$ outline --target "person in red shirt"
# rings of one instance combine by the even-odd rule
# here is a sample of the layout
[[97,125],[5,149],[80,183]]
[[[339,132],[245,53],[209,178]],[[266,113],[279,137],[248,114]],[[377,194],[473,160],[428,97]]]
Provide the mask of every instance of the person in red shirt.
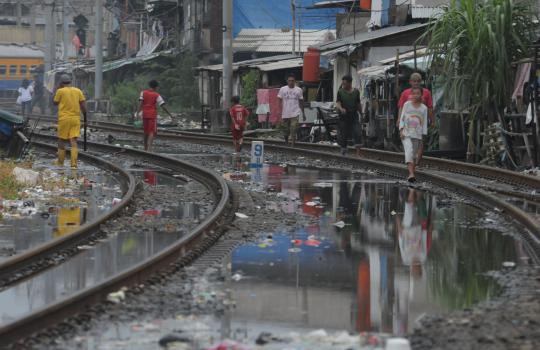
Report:
[[167,109],[164,105],[165,103],[162,97],[157,91],[159,84],[156,80],[149,81],[149,89],[142,91],[139,99],[140,105],[136,115],[138,115],[142,111],[144,135],[144,147],[145,151],[151,151],[152,149],[153,140],[157,132],[157,106],[161,106],[165,112],[167,112],[171,118],[173,118],[172,114]]
[[231,124],[231,130],[233,141],[233,145],[236,152],[240,152],[242,147],[243,139],[243,132],[245,128],[249,112],[244,106],[240,104],[240,98],[237,96],[233,96],[231,99],[231,104],[232,106],[229,111],[232,123]]
[[[426,88],[422,88],[421,83],[422,85],[422,77],[420,73],[415,72],[411,74],[409,82],[411,87],[403,91],[398,102],[398,107],[399,109],[398,116],[401,116],[403,107],[407,101],[411,100],[411,92],[413,88],[421,88],[422,90],[422,103],[427,106],[428,110],[428,118],[430,126],[434,124],[433,102],[431,92]],[[418,165],[422,157],[423,153],[423,142],[419,151],[417,160],[415,165]],[[399,128],[399,118],[397,118],[397,127]]]

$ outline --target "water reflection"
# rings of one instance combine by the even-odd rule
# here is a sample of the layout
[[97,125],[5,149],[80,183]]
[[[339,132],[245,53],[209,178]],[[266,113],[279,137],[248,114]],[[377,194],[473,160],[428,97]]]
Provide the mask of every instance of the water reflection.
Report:
[[484,213],[462,203],[454,203],[450,206],[445,205],[446,201],[428,193],[400,186],[388,181],[366,177],[353,178],[349,175],[324,171],[316,171],[271,165],[262,170],[261,180],[268,190],[280,192],[279,199],[268,205],[275,210],[287,213],[302,213],[312,217],[312,223],[295,229],[292,234],[278,227],[271,240],[266,237],[259,242],[238,247],[232,255],[232,273],[243,273],[245,278],[231,286],[237,307],[232,316],[234,322],[254,322],[287,324],[297,327],[374,331],[403,334],[410,330],[414,320],[424,313],[432,313],[470,305],[474,302],[488,298],[496,292],[496,287],[492,281],[482,277],[479,273],[498,268],[504,260],[516,260],[516,244],[514,240],[482,225]]

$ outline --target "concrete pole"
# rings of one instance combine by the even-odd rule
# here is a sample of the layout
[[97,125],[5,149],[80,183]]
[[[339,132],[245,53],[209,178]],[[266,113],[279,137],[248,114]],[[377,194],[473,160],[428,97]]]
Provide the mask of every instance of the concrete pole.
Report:
[[16,3],[16,11],[17,21],[17,25],[19,28],[22,24],[22,4],[20,0]]
[[54,17],[54,1],[49,1],[44,4],[46,24],[45,29],[45,55],[44,59],[45,71],[48,71],[52,69],[54,64],[56,53],[55,35],[56,31],[56,25]]
[[103,6],[102,0],[96,0],[96,16],[95,21],[96,25],[95,30],[95,90],[94,99],[97,100],[101,97],[102,93],[103,73],[103,52],[102,37],[103,33],[102,16]]
[[296,54],[296,15],[295,0],[291,0],[292,20],[292,53],[293,55]]
[[233,15],[233,0],[223,0],[223,108],[228,109],[232,95],[232,87],[233,69],[232,65],[233,61],[232,42],[233,25],[232,21]]
[[63,0],[63,10],[62,14],[63,30],[63,58],[66,62],[68,59],[69,55],[68,51],[69,51],[70,44],[69,37],[69,30],[68,9],[68,0]]
[[33,44],[37,43],[36,42],[36,6],[38,5],[34,5],[30,6],[30,42]]

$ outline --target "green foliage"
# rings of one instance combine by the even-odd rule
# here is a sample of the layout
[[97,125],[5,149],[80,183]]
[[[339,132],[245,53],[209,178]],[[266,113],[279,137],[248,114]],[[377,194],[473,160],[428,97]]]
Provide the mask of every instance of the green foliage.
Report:
[[4,161],[0,161],[0,198],[10,200],[17,199],[19,191],[23,190],[23,185],[17,182],[15,178],[12,173],[16,165],[12,162]]
[[194,73],[194,68],[198,63],[197,58],[191,54],[184,54],[174,58],[162,71],[157,78],[160,83],[160,90],[164,96],[166,96],[169,104],[178,109],[197,109],[200,107],[198,81]]
[[112,104],[113,113],[120,114],[132,114],[136,112],[138,105],[138,100],[140,93],[147,85],[146,79],[140,77],[132,81],[120,82],[112,86],[106,91],[106,95],[110,97]]
[[259,83],[259,74],[257,70],[250,70],[248,73],[242,76],[242,82],[243,86],[241,100],[241,104],[247,107],[252,109],[257,106],[257,90]]
[[534,36],[534,29],[532,13],[530,7],[527,3],[508,0],[453,0],[440,18],[431,22],[420,42],[428,41],[428,53],[431,54],[436,73],[443,76],[446,101],[450,102],[453,108],[468,108],[473,117],[487,118],[493,122],[508,103],[513,85],[513,73],[511,69],[511,63],[529,55],[528,46],[532,43]]
[[172,57],[164,57],[132,66],[116,73],[112,78],[104,94],[112,100],[112,106],[114,114],[128,114],[136,111],[138,104],[138,98],[141,91],[146,89],[150,80],[155,79],[160,83],[159,91],[167,103],[169,110],[173,111],[178,110],[191,110],[200,108],[199,96],[198,81],[194,73],[194,68],[198,62],[196,57],[190,54],[184,54]]

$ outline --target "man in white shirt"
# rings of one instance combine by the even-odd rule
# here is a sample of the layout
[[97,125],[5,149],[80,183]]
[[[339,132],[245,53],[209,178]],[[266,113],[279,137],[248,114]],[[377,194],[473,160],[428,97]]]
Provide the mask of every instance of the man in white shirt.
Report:
[[304,107],[303,102],[303,93],[302,89],[296,86],[296,79],[294,74],[289,74],[287,78],[287,85],[281,88],[277,96],[280,102],[282,113],[282,118],[281,127],[283,128],[285,141],[287,143],[292,147],[295,145],[297,128],[300,115],[302,115],[303,121],[305,121]]

